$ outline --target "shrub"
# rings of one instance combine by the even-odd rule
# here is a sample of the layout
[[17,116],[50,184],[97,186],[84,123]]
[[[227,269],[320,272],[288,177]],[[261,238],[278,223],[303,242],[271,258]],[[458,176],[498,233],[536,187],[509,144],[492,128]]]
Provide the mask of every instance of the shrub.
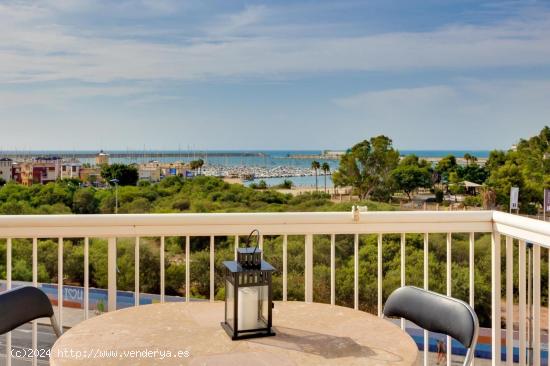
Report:
[[290,189],[292,188],[294,184],[293,184],[292,180],[286,179],[283,182],[276,186],[276,188],[283,189]]
[[467,206],[477,207],[481,207],[482,205],[482,200],[481,196],[466,196],[464,200],[464,204]]
[[189,200],[185,199],[181,199],[177,200],[172,204],[172,208],[182,211],[188,210],[190,208],[190,204]]

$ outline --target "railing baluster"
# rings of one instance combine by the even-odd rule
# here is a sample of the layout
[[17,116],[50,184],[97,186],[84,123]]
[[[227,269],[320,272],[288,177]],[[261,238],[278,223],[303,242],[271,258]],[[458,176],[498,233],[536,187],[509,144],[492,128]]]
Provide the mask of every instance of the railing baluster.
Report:
[[354,309],[358,311],[359,305],[359,251],[359,235],[355,233],[354,238]]
[[473,232],[469,234],[469,304],[473,309],[475,305],[475,235]]
[[186,235],[185,248],[185,257],[186,279],[186,286],[185,290],[186,298],[186,302],[190,302],[190,237]]
[[383,237],[381,233],[379,233],[377,243],[377,293],[378,291],[377,300],[377,304],[378,316],[382,318],[382,301],[383,279],[382,254],[383,244]]
[[239,245],[239,236],[237,235],[235,235],[234,242],[234,260],[237,261],[237,252]]
[[161,235],[160,248],[160,302],[164,304],[165,298],[165,237]]
[[305,302],[309,303],[313,302],[313,235],[308,233],[305,237]]
[[540,245],[536,244],[533,244],[533,318],[533,361],[535,366],[541,366],[541,312],[540,306],[541,304],[541,272],[540,263],[541,255]]
[[[38,288],[38,255],[37,253],[38,241],[36,237],[32,239],[32,276],[33,286]],[[33,320],[32,323],[32,350],[37,350],[37,341],[38,329],[37,320]],[[37,352],[32,352],[32,365],[36,366],[38,361],[37,356]]]
[[[6,289],[9,290],[12,288],[12,239],[7,237],[6,248]],[[11,331],[6,334],[6,365],[11,366],[12,362],[11,351],[12,342]]]
[[63,238],[59,236],[58,241],[58,318],[59,328],[63,334],[63,275]]
[[140,304],[140,237],[136,237],[135,240],[134,257],[135,255],[134,262],[135,260],[134,269],[135,269],[134,274],[135,280],[134,278],[135,291],[134,289],[135,295],[134,293],[135,301],[135,306],[139,306]]
[[491,267],[491,286],[492,290],[491,303],[492,337],[492,366],[500,365],[501,359],[501,333],[500,328],[501,316],[500,312],[501,310],[500,306],[501,292],[501,269],[500,258],[501,252],[500,235],[498,232],[494,231],[491,237],[492,238],[491,253],[492,260]]
[[262,258],[263,256],[263,252],[264,236],[262,235],[259,236],[259,241],[258,245],[260,250],[262,250]]
[[331,290],[331,305],[335,305],[335,234],[331,234],[331,250],[330,254],[331,282],[330,286]]
[[[475,256],[475,235],[472,231],[469,235],[469,303],[473,310],[475,307],[475,260],[474,262]],[[472,360],[471,366],[473,366],[475,362],[475,349],[474,352],[474,356]]]
[[85,236],[84,241],[84,291],[83,296],[84,314],[84,318],[87,319],[89,318],[89,238]]
[[[424,263],[423,262],[424,269],[424,289],[427,290],[429,289],[429,262],[428,264],[429,258],[429,234],[425,232],[424,237],[424,259],[423,257]],[[429,366],[429,332],[426,330],[424,330],[424,366]]]
[[288,236],[285,234],[283,237],[283,301],[287,301],[287,254]]
[[518,262],[519,296],[519,366],[526,366],[526,333],[527,329],[526,320],[526,298],[527,300],[526,291],[526,245],[525,241],[521,240],[519,241],[518,250],[519,255]]
[[[400,243],[401,265],[400,271],[401,279],[400,277],[402,287],[406,285],[406,234],[402,232],[401,237]],[[404,331],[406,328],[406,320],[403,318],[401,318],[401,327]]]
[[117,301],[117,294],[116,271],[117,265],[116,261],[117,253],[116,242],[116,238],[108,238],[108,301],[108,312],[116,311]]
[[[449,231],[446,236],[446,288],[447,296],[452,296],[452,272],[451,274],[452,266],[452,235]],[[447,355],[446,359],[447,366],[451,366],[452,356],[452,338],[449,336],[446,337],[447,345]]]
[[209,270],[210,274],[210,301],[213,302],[215,298],[214,289],[215,289],[214,285],[215,277],[215,247],[214,249],[215,243],[215,238],[214,236],[210,236],[210,266]]
[[513,240],[511,236],[506,236],[506,365],[511,366],[513,363],[513,302],[514,301],[513,296]]

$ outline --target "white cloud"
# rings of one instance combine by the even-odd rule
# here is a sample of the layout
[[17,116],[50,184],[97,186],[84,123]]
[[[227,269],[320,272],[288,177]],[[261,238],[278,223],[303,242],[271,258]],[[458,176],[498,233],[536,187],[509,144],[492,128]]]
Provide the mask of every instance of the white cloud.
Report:
[[[532,81],[497,81],[459,80],[451,85],[440,85],[412,88],[371,91],[337,99],[333,102],[342,108],[356,113],[356,118],[362,120],[371,133],[384,133],[394,137],[400,146],[419,146],[423,142],[431,148],[462,148],[467,145],[471,148],[502,147],[503,142],[512,142],[518,139],[518,129],[524,131],[521,135],[530,136],[546,124],[550,124],[550,104],[547,97],[550,93],[550,80]],[[454,136],[451,141],[445,136]],[[445,145],[437,146],[443,141]],[[477,145],[472,145],[474,140]]]
[[264,20],[268,13],[268,8],[263,5],[247,6],[242,12],[223,15],[218,18],[214,24],[210,24],[204,29],[207,33],[220,36],[227,35],[241,31]]
[[56,87],[28,90],[10,91],[0,90],[0,109],[29,106],[42,106],[57,109],[61,109],[69,101],[73,101],[80,98],[101,97],[131,97],[136,100],[140,100],[153,93],[151,88],[139,86],[132,87],[128,86],[73,86],[71,87]]
[[[97,82],[107,82],[115,80],[182,80],[227,77],[278,77],[300,73],[319,73],[343,71],[397,71],[441,68],[464,69],[490,67],[550,65],[550,17],[540,15],[522,18],[489,26],[453,26],[429,32],[389,33],[351,37],[290,35],[285,32],[261,36],[252,34],[245,37],[229,36],[253,26],[260,27],[270,10],[264,7],[250,7],[241,12],[218,19],[211,32],[181,39],[157,42],[145,37],[109,35],[96,29],[80,29],[60,24],[54,20],[59,11],[72,11],[72,2],[56,2],[57,8],[8,2],[0,6],[0,83],[23,83],[54,80],[77,80]],[[95,5],[87,0],[80,0],[75,7],[84,11]],[[173,3],[168,1],[163,7],[168,13]],[[150,6],[151,2],[140,1],[141,6]]]
[[93,14],[110,17],[133,18],[146,16],[171,14],[186,4],[184,1],[174,0],[119,0],[115,1],[103,0],[48,0],[44,2],[48,8],[58,13],[69,14],[84,14],[89,15]]
[[405,88],[376,91],[362,93],[334,100],[337,105],[347,108],[359,109],[368,111],[372,109],[391,109],[397,107],[410,109],[419,106],[424,109],[428,107],[447,105],[452,101],[458,97],[456,90],[450,86],[434,86],[411,88]]

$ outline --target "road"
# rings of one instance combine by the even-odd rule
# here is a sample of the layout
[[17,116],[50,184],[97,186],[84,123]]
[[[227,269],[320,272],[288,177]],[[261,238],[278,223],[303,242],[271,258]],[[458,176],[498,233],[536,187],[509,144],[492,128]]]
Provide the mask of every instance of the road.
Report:
[[[38,325],[37,340],[39,349],[41,354],[38,360],[38,365],[49,365],[48,356],[44,355],[45,351],[50,349],[55,341],[56,337],[50,325]],[[12,348],[13,352],[19,351],[28,354],[28,349],[30,349],[32,344],[32,324],[25,324],[12,332]],[[6,353],[6,336],[2,335],[0,338],[0,366],[6,365],[6,361],[5,357]],[[12,360],[12,366],[28,366],[32,365],[32,360],[13,357]]]

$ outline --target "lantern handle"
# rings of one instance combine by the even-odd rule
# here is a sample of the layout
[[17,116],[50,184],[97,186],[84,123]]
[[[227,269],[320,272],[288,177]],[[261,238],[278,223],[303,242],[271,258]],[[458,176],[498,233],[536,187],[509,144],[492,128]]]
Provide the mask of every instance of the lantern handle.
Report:
[[249,235],[247,239],[247,248],[249,248],[250,240],[254,234],[255,233],[257,234],[257,238],[256,245],[254,249],[253,254],[255,253],[258,248],[260,239],[260,233],[258,229],[254,229]]

